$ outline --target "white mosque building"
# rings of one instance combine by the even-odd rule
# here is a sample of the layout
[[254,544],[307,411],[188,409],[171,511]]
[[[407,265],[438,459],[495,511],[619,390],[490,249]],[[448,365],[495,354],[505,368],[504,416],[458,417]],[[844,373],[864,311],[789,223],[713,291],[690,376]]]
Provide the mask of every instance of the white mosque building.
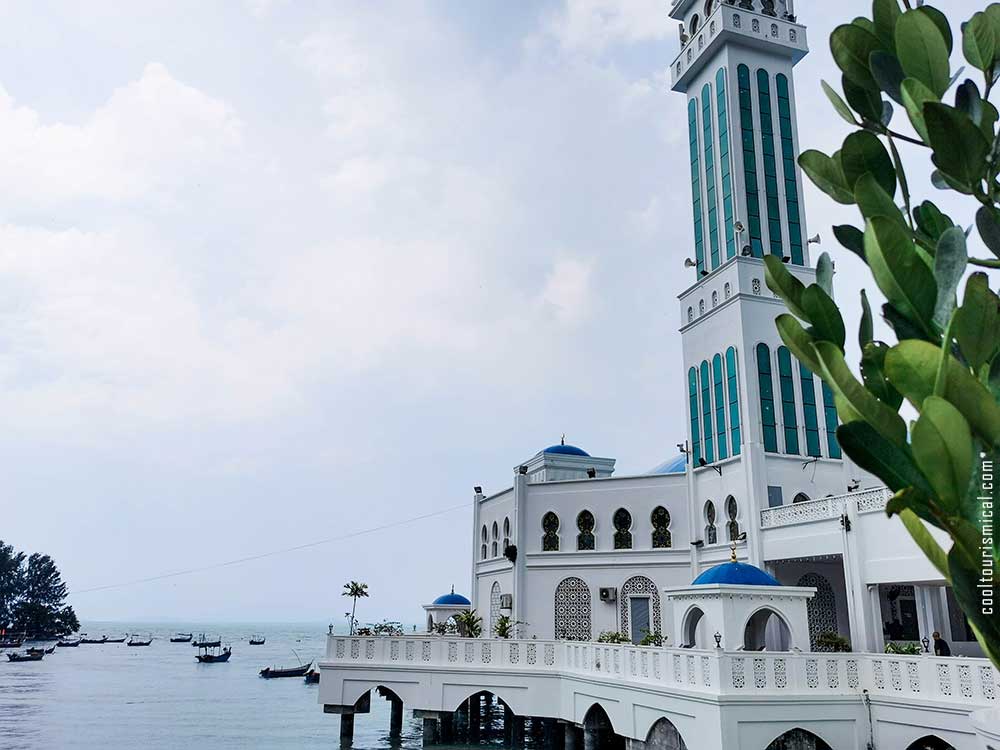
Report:
[[[945,581],[884,508],[891,493],[843,455],[836,439],[837,416],[829,389],[784,347],[772,321],[786,308],[764,285],[764,253],[777,254],[806,285],[814,280],[801,197],[793,67],[807,52],[807,37],[790,0],[673,0],[670,14],[681,27],[682,50],[671,66],[673,90],[687,95],[694,239],[690,285],[679,297],[688,433],[678,456],[644,475],[616,476],[614,461],[560,441],[514,466],[512,486],[488,495],[477,486],[473,500],[471,589],[468,599],[453,592],[424,607],[428,628],[470,607],[484,618],[481,638],[428,634],[403,638],[330,636],[321,670],[320,701],[328,713],[341,714],[341,740],[349,742],[355,714],[368,711],[373,688],[392,703],[391,731],[399,732],[404,705],[424,719],[426,743],[460,736],[475,745],[484,730],[485,700],[502,707],[507,742],[524,746],[526,719],[547,748],[651,747],[699,750],[1000,749],[999,676],[981,652]],[[927,647],[935,630],[950,644],[953,657],[938,657]],[[493,626],[504,616],[518,623],[512,639],[496,639]],[[887,643],[918,646],[917,655],[885,654]],[[623,633],[624,644],[596,642],[605,633]]]

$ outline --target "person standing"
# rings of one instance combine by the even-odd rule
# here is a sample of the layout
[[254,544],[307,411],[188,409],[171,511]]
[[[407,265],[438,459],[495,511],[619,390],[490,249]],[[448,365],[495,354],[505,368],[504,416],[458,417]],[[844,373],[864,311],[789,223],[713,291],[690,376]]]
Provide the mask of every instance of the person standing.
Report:
[[952,655],[949,644],[942,638],[940,632],[934,631],[932,635],[935,655],[941,657],[947,657]]

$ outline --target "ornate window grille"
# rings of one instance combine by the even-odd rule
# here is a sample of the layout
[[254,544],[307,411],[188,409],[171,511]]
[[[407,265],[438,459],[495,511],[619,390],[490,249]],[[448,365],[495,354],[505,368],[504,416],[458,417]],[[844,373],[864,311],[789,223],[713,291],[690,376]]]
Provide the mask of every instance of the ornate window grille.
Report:
[[620,508],[614,513],[613,522],[615,528],[614,539],[614,547],[616,550],[632,548],[632,535],[630,531],[632,523],[632,516],[626,509]]
[[591,616],[591,593],[586,583],[578,577],[568,577],[559,583],[555,590],[554,623],[555,639],[578,640],[583,641],[590,640],[592,631]]
[[740,530],[738,520],[738,505],[736,500],[731,494],[726,501],[726,512],[729,519],[727,526],[729,541],[737,541],[740,534]]
[[542,547],[542,551],[559,551],[559,538],[558,534],[559,524],[559,517],[553,512],[549,511],[543,516],[542,523],[543,534]]
[[664,506],[658,506],[652,511],[650,519],[653,528],[652,535],[652,548],[670,548],[672,545],[672,537],[669,527],[671,520],[670,514]]
[[706,544],[717,544],[716,513],[716,509],[713,501],[707,501],[705,508],[705,516],[707,523],[705,531],[705,540]]
[[596,546],[596,538],[594,533],[595,523],[594,515],[588,509],[580,512],[577,518],[577,527],[579,532],[577,536],[577,550],[594,550]]

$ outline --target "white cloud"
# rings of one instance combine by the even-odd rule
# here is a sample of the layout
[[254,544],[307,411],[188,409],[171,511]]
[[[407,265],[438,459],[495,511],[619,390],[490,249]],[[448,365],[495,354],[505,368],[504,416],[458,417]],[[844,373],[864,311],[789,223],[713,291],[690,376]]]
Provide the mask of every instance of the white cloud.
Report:
[[594,261],[569,258],[558,259],[546,282],[540,298],[543,303],[553,309],[556,319],[561,323],[568,324],[581,322],[588,315],[591,293],[591,277]]
[[550,24],[550,31],[565,48],[589,51],[601,51],[614,44],[625,44],[665,38],[672,25],[667,15],[668,5],[664,0],[566,0],[565,7],[553,17]]

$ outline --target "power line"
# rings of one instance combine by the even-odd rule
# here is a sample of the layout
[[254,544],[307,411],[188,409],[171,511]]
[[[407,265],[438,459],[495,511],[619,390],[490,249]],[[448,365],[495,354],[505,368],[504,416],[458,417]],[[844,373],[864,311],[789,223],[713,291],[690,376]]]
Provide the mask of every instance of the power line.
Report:
[[227,561],[157,575],[123,582],[98,586],[69,592],[69,595],[77,595],[147,583],[241,564],[266,558],[366,535],[428,519],[469,507],[467,502],[421,515],[370,528],[294,546],[270,551]]

